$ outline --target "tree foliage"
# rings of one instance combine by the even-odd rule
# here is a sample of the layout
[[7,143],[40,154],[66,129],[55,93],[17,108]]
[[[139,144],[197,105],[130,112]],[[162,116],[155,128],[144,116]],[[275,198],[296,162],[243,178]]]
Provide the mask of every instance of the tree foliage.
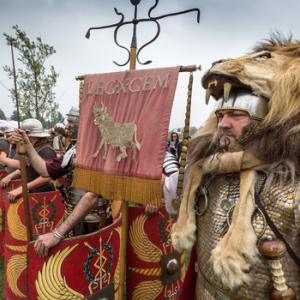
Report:
[[[12,27],[15,31],[15,35],[14,37],[5,33],[4,34],[8,44],[13,46],[18,52],[18,61],[22,62],[22,67],[16,68],[18,97],[19,101],[20,115],[22,119],[29,118],[37,118],[43,123],[51,121],[53,117],[56,118],[58,111],[58,105],[55,101],[55,94],[53,89],[57,81],[58,75],[53,66],[51,66],[46,70],[46,61],[52,54],[56,53],[55,49],[42,41],[41,37],[37,37],[35,41],[30,40],[25,32],[16,25]],[[7,72],[10,79],[13,79],[13,69],[9,66],[5,65],[3,69]],[[16,105],[16,97],[15,90],[13,87],[10,91],[12,100]]]
[[17,121],[18,121],[18,117],[17,110],[14,110],[10,118],[10,120]]
[[6,120],[6,118],[5,114],[1,108],[0,109],[0,120]]

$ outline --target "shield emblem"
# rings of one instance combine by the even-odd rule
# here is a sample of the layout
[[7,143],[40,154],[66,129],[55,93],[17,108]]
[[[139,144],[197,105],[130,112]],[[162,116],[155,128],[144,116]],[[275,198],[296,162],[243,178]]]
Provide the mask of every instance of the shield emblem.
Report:
[[[30,268],[30,272],[28,272],[28,280],[30,299],[42,299],[47,300],[58,299],[114,299],[112,295],[118,293],[119,275],[119,264],[120,232],[121,220],[119,217],[113,224],[93,233],[63,240],[59,245],[51,249],[47,258],[40,258],[36,255],[33,247],[33,243],[30,243],[28,249],[28,256]],[[99,298],[101,294],[107,298]]]
[[128,298],[133,300],[144,299],[170,299],[174,300],[179,298],[182,282],[181,277],[181,269],[183,265],[183,256],[180,256],[173,248],[171,244],[170,235],[171,228],[174,222],[173,218],[166,212],[164,208],[160,209],[157,215],[148,217],[144,214],[145,208],[139,207],[129,207],[129,230],[127,252],[127,290]]
[[[27,287],[27,272],[31,273],[31,265],[29,271],[27,258],[28,244],[26,232],[23,198],[19,198],[16,202],[10,203],[6,200],[4,195],[5,217],[6,224],[5,239],[5,247],[4,252],[5,256],[4,263],[5,273],[4,294],[6,299],[22,299],[26,298],[28,294]],[[63,213],[63,204],[61,200],[61,194],[57,191],[52,192],[31,194],[29,194],[30,211],[32,222],[31,221],[33,237],[38,234],[50,232],[58,223],[62,221]],[[10,188],[14,188],[20,184],[20,181],[12,183]]]

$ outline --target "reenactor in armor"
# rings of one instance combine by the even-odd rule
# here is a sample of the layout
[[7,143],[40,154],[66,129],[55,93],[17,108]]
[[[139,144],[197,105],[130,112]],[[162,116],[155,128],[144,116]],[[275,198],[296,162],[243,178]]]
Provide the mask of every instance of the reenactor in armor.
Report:
[[50,233],[39,236],[35,243],[35,250],[39,256],[46,256],[50,248],[56,245],[67,236],[78,235],[94,231],[109,224],[111,220],[107,200],[91,192],[73,188],[72,184],[74,168],[74,163],[76,152],[76,145],[79,117],[79,111],[73,107],[67,115],[67,119],[68,123],[66,127],[69,133],[69,145],[67,151],[63,156],[53,159],[45,161],[40,157],[31,144],[25,132],[21,130],[16,131],[13,138],[16,142],[22,139],[25,141],[28,156],[35,170],[42,176],[49,176],[55,180],[65,175],[66,176],[65,183],[59,187],[63,197],[65,208],[64,222],[56,228]]
[[[289,174],[292,167],[283,160],[271,165],[265,164],[244,148],[251,135],[263,120],[268,110],[268,102],[262,98],[241,92],[232,92],[228,100],[220,99],[216,110],[208,122],[210,128],[205,126],[201,135],[193,141],[189,158],[189,171],[177,222],[173,228],[172,241],[176,250],[190,249],[196,240],[196,262],[190,269],[188,274],[196,272],[194,279],[186,285],[187,289],[183,290],[182,299],[213,300],[252,299],[269,299],[271,286],[274,286],[271,299],[297,299],[295,295],[300,295],[300,268],[298,256],[300,252],[299,225],[296,220],[299,216],[299,192],[296,183]],[[214,127],[216,132],[209,134],[207,130],[211,132]],[[281,295],[291,295],[286,298]],[[282,297],[276,298],[277,293]],[[195,299],[193,293],[197,293]],[[262,256],[268,259],[263,260]]]

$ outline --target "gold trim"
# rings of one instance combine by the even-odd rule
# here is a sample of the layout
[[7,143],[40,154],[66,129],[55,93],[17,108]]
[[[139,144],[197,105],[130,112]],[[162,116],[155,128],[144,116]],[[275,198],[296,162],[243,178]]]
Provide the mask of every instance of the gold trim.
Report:
[[[115,299],[117,299],[118,295],[120,279],[120,258],[121,260],[120,251],[121,253],[120,249],[122,248],[119,249],[118,260],[116,268],[114,275],[114,291]],[[119,226],[114,230],[118,233],[120,241],[121,241],[121,226]]]
[[99,171],[89,170],[77,167],[75,170],[74,175],[73,185],[75,188],[79,188],[90,191],[103,196],[108,199],[112,199],[116,201],[130,201],[145,204],[149,204],[160,207],[162,202],[162,191],[160,179],[144,179],[135,177],[111,175],[103,173]]
[[7,214],[7,218],[8,230],[12,237],[17,240],[23,241],[27,241],[27,239],[26,226],[22,223],[19,213],[18,215],[18,210],[20,206],[23,202],[23,199],[19,199],[14,203],[10,203],[8,207]]
[[18,252],[25,252],[25,253],[27,252],[27,248],[29,247],[25,246],[21,246],[9,245],[5,245],[8,249]]
[[146,221],[147,217],[146,215],[140,215],[133,221],[130,227],[129,235],[130,243],[132,247],[134,252],[138,258],[146,262],[159,263],[163,254],[161,249],[151,242],[148,237],[144,230],[144,225]]
[[78,245],[78,244],[64,249],[51,256],[48,260],[43,266],[42,271],[39,271],[37,279],[35,283],[37,294],[39,300],[50,300],[57,299],[55,300],[66,299],[70,299],[79,300],[84,299],[83,295],[70,288],[67,283],[65,277],[62,276],[61,271],[61,266],[65,259]]
[[129,267],[128,269],[133,272],[146,276],[161,276],[162,272],[161,273],[161,268],[148,268],[150,269],[135,268]]
[[26,295],[21,292],[18,286],[18,280],[23,271],[27,268],[26,255],[27,254],[17,254],[19,255],[14,255],[10,257],[7,263],[7,265],[6,276],[8,285],[12,293],[17,296],[22,298],[26,298]]
[[148,300],[156,299],[162,291],[163,290],[163,286],[160,280],[156,280],[152,281],[146,281],[142,282],[139,284],[137,286],[134,290],[132,294],[132,300],[139,300],[143,299]]

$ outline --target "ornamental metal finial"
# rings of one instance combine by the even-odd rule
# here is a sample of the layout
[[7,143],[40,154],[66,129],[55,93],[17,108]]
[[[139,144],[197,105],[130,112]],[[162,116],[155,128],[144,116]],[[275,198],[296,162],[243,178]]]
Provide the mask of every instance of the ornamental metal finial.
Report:
[[158,20],[168,17],[173,16],[184,14],[192,12],[197,12],[197,22],[200,23],[200,10],[197,8],[171,13],[155,17],[151,15],[153,10],[155,9],[158,4],[159,0],[155,0],[155,4],[149,9],[148,14],[148,18],[143,18],[137,19],[137,7],[141,0],[129,0],[134,7],[134,18],[130,21],[124,21],[124,13],[119,12],[117,8],[114,8],[116,14],[120,17],[120,21],[116,23],[104,26],[98,27],[93,27],[89,28],[85,36],[86,38],[90,38],[90,32],[93,30],[111,28],[115,27],[114,34],[114,40],[117,46],[125,50],[128,54],[128,58],[125,63],[117,63],[116,61],[112,61],[119,66],[124,66],[129,63],[130,59],[130,50],[126,47],[118,42],[117,38],[118,32],[121,27],[129,24],[133,24],[133,32],[130,49],[137,49],[137,45],[136,28],[137,24],[143,22],[154,22],[157,28],[157,31],[155,35],[151,40],[147,42],[138,49],[136,57],[137,61],[142,65],[150,64],[153,61],[149,60],[144,62],[140,62],[139,55],[142,49],[149,45],[157,39],[160,33],[160,25]]

